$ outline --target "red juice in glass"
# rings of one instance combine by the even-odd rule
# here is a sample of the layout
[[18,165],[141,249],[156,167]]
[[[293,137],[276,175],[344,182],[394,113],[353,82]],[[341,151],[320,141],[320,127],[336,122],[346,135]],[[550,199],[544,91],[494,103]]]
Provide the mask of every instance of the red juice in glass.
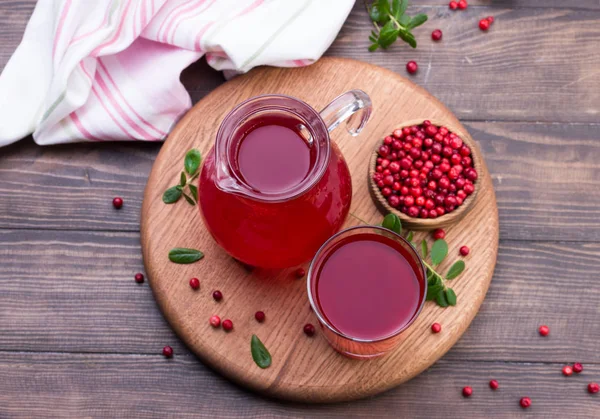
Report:
[[242,103],[227,115],[220,127],[215,145],[205,157],[199,179],[199,203],[205,226],[219,245],[233,257],[251,266],[267,268],[281,268],[292,267],[311,259],[322,244],[340,229],[349,211],[352,195],[352,183],[348,167],[338,147],[330,141],[329,132],[348,118],[347,129],[353,135],[359,133],[370,115],[370,101],[364,92],[350,91],[340,96],[319,113],[305,103],[291,97],[276,95],[259,96]]
[[332,346],[341,353],[354,358],[371,358],[381,355],[395,347],[401,341],[401,334],[416,318],[424,303],[426,292],[425,270],[419,257],[410,244],[400,236],[380,227],[363,226],[344,230],[325,243],[314,258],[309,271],[308,287],[311,304],[320,321],[326,337]]

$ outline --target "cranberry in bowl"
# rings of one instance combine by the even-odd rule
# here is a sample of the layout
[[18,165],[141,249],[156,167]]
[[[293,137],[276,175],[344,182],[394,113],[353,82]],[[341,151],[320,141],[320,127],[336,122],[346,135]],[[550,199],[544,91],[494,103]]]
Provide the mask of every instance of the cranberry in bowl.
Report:
[[385,228],[374,226],[360,226],[346,229],[333,236],[319,249],[309,268],[307,285],[310,304],[320,323],[323,334],[333,348],[342,354],[354,359],[367,359],[381,356],[395,348],[402,340],[405,331],[415,320],[423,307],[427,291],[425,268],[417,252],[403,237]]
[[482,159],[480,152],[475,142],[461,130],[449,124],[428,120],[416,120],[407,122],[390,132],[377,145],[369,164],[369,189],[374,202],[383,213],[395,213],[406,226],[414,230],[426,230],[448,226],[462,219],[472,207],[477,197]]

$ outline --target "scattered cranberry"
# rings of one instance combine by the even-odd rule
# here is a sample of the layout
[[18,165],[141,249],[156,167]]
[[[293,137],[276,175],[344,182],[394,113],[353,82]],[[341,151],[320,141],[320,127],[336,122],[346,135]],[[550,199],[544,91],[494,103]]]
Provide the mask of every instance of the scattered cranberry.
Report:
[[571,366],[564,366],[562,370],[563,375],[567,376],[571,376],[573,372],[573,370]]
[[462,395],[465,397],[470,397],[472,395],[473,391],[471,387],[469,386],[467,386],[462,389]]
[[217,301],[221,301],[223,297],[222,292],[218,290],[215,290],[212,295],[214,300]]
[[493,24],[494,22],[494,17],[492,16],[488,16],[486,19],[488,20],[490,24]]
[[499,385],[498,381],[496,380],[491,380],[489,383],[490,388],[493,390],[494,390],[498,389]]
[[599,384],[593,382],[588,384],[588,392],[592,394],[598,393],[600,391],[600,387]]
[[449,8],[452,10],[456,10],[458,7],[458,3],[455,1],[451,1],[449,4]]
[[298,268],[295,273],[296,277],[299,278],[299,279],[304,277],[306,273],[304,268]]
[[214,315],[210,317],[209,322],[212,327],[217,328],[220,326],[221,322],[220,316]]
[[418,64],[414,61],[410,61],[406,64],[406,68],[409,74],[415,74],[418,70]]
[[136,283],[140,284],[144,282],[144,275],[141,273],[136,273],[134,277]]
[[441,229],[435,229],[432,235],[434,239],[438,240],[439,239],[444,239],[446,235],[445,230]]
[[531,399],[528,397],[524,397],[520,399],[520,406],[525,409],[531,406]]
[[162,351],[162,354],[167,358],[171,358],[173,355],[173,351],[172,347],[168,346],[165,346]]
[[543,325],[539,327],[539,334],[542,336],[548,336],[548,335],[550,331],[548,326],[544,325]]
[[304,333],[308,336],[311,337],[315,334],[315,327],[311,324],[309,323],[305,325],[303,329]]
[[228,332],[232,330],[233,328],[233,324],[231,320],[227,319],[223,321],[222,324],[223,329]]
[[438,323],[433,323],[431,327],[432,332],[437,334],[437,333],[441,332],[442,326]]
[[200,282],[198,278],[191,278],[189,282],[190,287],[195,290],[198,290],[200,287]]
[[460,254],[463,256],[467,256],[470,252],[470,250],[468,246],[462,246],[459,250]]
[[574,372],[579,374],[580,373],[583,371],[583,365],[580,363],[574,363],[572,368]]
[[479,22],[479,27],[482,31],[486,31],[489,29],[490,25],[490,21],[487,19],[481,19]]
[[465,0],[460,0],[458,3],[458,8],[462,10],[463,10],[467,9],[468,5],[467,1]]
[[265,318],[265,313],[261,311],[257,311],[255,314],[255,319],[259,322],[261,323],[264,322]]
[[439,29],[437,29],[433,31],[431,35],[433,41],[437,41],[441,40],[443,35],[441,30]]
[[119,209],[123,206],[123,199],[119,197],[115,197],[112,202],[114,208]]

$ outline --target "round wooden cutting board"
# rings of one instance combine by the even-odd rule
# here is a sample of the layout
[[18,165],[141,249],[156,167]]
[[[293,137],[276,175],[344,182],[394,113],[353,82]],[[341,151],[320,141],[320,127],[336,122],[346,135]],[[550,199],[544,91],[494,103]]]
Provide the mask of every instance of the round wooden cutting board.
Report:
[[[340,127],[331,134],[346,158],[353,178],[353,200],[346,226],[362,224],[361,219],[373,224],[380,223],[383,217],[371,200],[366,179],[370,156],[376,144],[396,126],[407,120],[432,119],[443,121],[467,131],[449,110],[422,88],[388,70],[353,60],[324,57],[316,64],[300,69],[259,68],[222,85],[199,102],[179,123],[161,149],[148,180],[142,209],[141,238],[145,267],[156,301],[172,327],[193,352],[208,365],[239,384],[271,396],[307,402],[327,402],[355,399],[376,394],[410,379],[430,366],[450,349],[462,335],[476,314],[485,296],[493,274],[498,248],[498,217],[495,196],[490,176],[485,166],[479,168],[481,187],[472,211],[457,224],[446,229],[450,253],[439,269],[444,273],[457,258],[459,246],[468,245],[472,252],[465,260],[468,268],[451,283],[458,296],[456,307],[440,308],[433,302],[427,302],[418,319],[405,333],[405,340],[397,349],[381,358],[365,361],[348,359],[332,350],[319,332],[312,339],[304,335],[303,326],[307,323],[319,324],[310,308],[306,290],[306,278],[296,280],[293,269],[278,272],[259,270],[250,271],[227,255],[213,240],[203,225],[198,209],[182,200],[172,205],[163,204],[161,197],[166,188],[177,184],[186,151],[195,147],[205,155],[212,145],[221,120],[237,103],[256,95],[274,93],[295,96],[320,109],[339,94],[351,89],[362,89],[371,96],[374,108],[372,117],[361,136],[351,137]],[[190,265],[173,264],[168,259],[168,251],[175,247],[197,248],[205,253],[205,259]],[[273,362],[269,369],[261,370],[252,360],[250,346],[251,334],[256,334],[270,351]],[[214,314],[234,322],[234,330],[229,333],[210,327],[208,320]],[[201,280],[201,290],[193,291],[187,283],[192,276]],[[254,313],[259,310],[266,312],[266,321],[260,324],[254,320]],[[430,327],[435,321],[443,324],[443,332],[431,334]],[[221,302],[214,301],[211,295],[218,288],[225,296]],[[430,234],[415,233],[415,243],[426,237],[431,245]]]

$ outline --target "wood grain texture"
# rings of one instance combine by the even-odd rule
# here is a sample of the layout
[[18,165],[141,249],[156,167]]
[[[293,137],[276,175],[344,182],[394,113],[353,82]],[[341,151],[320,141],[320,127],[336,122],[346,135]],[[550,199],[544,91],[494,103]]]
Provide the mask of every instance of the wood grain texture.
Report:
[[[143,270],[138,233],[8,230],[0,231],[0,351],[32,351],[157,354],[167,343],[175,348],[176,353],[187,352],[161,315],[147,283],[140,286],[133,281],[133,274]],[[495,275],[486,298],[477,316],[461,339],[443,359],[489,361],[600,362],[597,344],[600,339],[600,324],[597,320],[600,289],[594,285],[589,269],[600,257],[600,244],[575,242],[561,243],[502,241],[500,245]],[[537,327],[543,323],[548,324],[552,331],[549,339],[538,338]],[[210,296],[211,289],[202,287],[199,299]],[[472,247],[472,254],[481,250]],[[593,285],[583,289],[585,283]]]
[[[560,373],[562,363],[480,363],[469,361],[448,362],[443,360],[410,382],[376,397],[348,403],[307,406],[295,403],[282,403],[248,393],[205,368],[193,357],[175,355],[173,359],[167,360],[159,356],[121,355],[93,355],[0,353],[0,418],[92,417],[153,418],[159,417],[196,418],[297,418],[304,417],[335,418],[453,418],[513,418],[518,417],[586,419],[597,417],[598,397],[586,393],[587,382],[600,375],[600,364],[586,364],[582,375],[566,378]],[[524,396],[532,398],[532,407],[525,412],[519,406],[519,399]],[[471,398],[465,400],[460,393],[464,385],[471,385],[475,391]],[[494,392],[488,388],[489,379],[499,380],[500,388]]]
[[[472,122],[464,125],[480,145],[493,179],[499,207],[501,237],[507,239],[600,241],[600,189],[595,187],[600,181],[600,124],[542,124],[491,122]],[[160,146],[156,144],[85,144],[51,147],[38,147],[29,140],[0,150],[0,228],[139,231],[139,217],[144,186],[149,172]],[[125,205],[120,211],[113,210],[111,203],[112,199],[116,195],[124,197]]]
[[[319,109],[345,91],[359,89],[368,92],[375,110],[360,137],[350,137],[343,128],[333,131],[331,136],[344,155],[352,177],[352,205],[346,227],[360,224],[361,219],[373,224],[380,223],[382,216],[373,203],[365,180],[372,151],[385,135],[404,121],[419,119],[437,120],[464,133],[464,128],[446,108],[421,88],[389,71],[357,61],[335,58],[323,58],[318,63],[303,69],[256,69],[221,86],[196,105],[177,125],[161,149],[148,179],[142,208],[141,237],[144,264],[157,302],[173,329],[195,353],[209,365],[234,381],[253,389],[279,398],[312,402],[351,400],[379,393],[412,378],[441,357],[462,335],[476,314],[489,286],[496,261],[498,241],[498,216],[492,183],[483,159],[479,161],[478,193],[472,210],[464,219],[447,229],[449,245],[455,250],[463,242],[481,250],[471,256],[469,268],[451,285],[459,295],[458,308],[441,309],[433,303],[427,304],[411,327],[404,332],[402,342],[386,356],[365,363],[343,357],[330,348],[321,333],[309,340],[301,333],[304,323],[319,323],[310,310],[304,281],[291,281],[292,271],[248,271],[220,248],[203,225],[198,209],[185,204],[167,206],[162,201],[163,192],[178,179],[184,156],[189,149],[196,148],[205,156],[212,146],[223,117],[237,104],[251,97],[273,91],[299,98]],[[252,363],[249,348],[251,334],[258,334],[273,357],[273,364],[263,371]],[[168,262],[167,255],[172,247],[188,247],[202,250],[207,257],[194,265],[179,265]],[[205,290],[220,289],[228,298],[216,304],[209,295],[199,296],[186,283],[193,276],[201,277]],[[215,313],[239,325],[230,335],[211,328],[207,320]],[[452,324],[447,333],[436,336],[421,333],[437,318]],[[272,320],[261,326],[252,319],[259,306]],[[409,99],[404,107],[385,100],[388,95]],[[446,271],[453,261],[448,259],[439,268]],[[426,233],[414,236],[417,244]]]

